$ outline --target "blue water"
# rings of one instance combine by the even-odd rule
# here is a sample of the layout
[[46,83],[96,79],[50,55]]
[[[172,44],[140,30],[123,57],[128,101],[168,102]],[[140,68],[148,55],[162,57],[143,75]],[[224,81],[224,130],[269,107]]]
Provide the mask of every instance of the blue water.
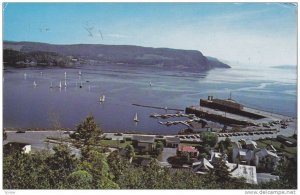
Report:
[[[59,121],[62,127],[75,128],[87,115],[92,114],[104,131],[133,131],[149,133],[174,134],[185,127],[181,125],[167,127],[157,123],[164,120],[150,118],[149,115],[154,112],[165,114],[164,110],[151,109],[133,106],[132,103],[163,107],[184,109],[188,106],[199,104],[199,99],[212,95],[219,98],[229,98],[230,91],[234,100],[251,107],[295,117],[297,112],[297,76],[296,69],[261,68],[257,69],[238,67],[227,69],[216,69],[202,73],[192,73],[148,68],[144,67],[124,66],[105,66],[85,66],[74,69],[64,69],[60,68],[40,69],[35,68],[27,69],[14,69],[10,68],[4,71],[3,92],[4,127],[41,128],[53,126],[53,120]],[[67,72],[67,89],[49,88],[51,81],[54,86],[58,86],[60,80],[64,85],[64,72]],[[100,105],[99,98],[102,94],[106,96],[106,101]],[[136,124],[132,119],[137,112],[140,122]],[[78,88],[82,80],[83,88]],[[77,75],[80,69],[83,76]],[[38,86],[32,85],[35,80]],[[24,79],[24,73],[28,75]],[[148,86],[151,80],[152,86]],[[176,111],[168,111],[169,114]]]

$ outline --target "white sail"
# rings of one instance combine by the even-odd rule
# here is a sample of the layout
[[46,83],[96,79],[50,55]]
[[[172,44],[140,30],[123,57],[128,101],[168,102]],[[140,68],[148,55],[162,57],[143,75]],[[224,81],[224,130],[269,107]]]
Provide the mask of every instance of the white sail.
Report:
[[105,96],[103,95],[104,96],[100,96],[99,100],[100,102],[104,102],[105,100]]
[[38,86],[37,85],[35,80],[33,83],[34,87]]
[[62,88],[62,84],[60,80],[59,87],[60,88]]
[[138,119],[137,112],[134,117],[134,121],[136,122],[140,121]]
[[67,86],[66,79],[64,85],[66,88]]
[[151,88],[152,85],[151,80],[149,84]]
[[65,71],[64,76],[66,79],[67,74]]

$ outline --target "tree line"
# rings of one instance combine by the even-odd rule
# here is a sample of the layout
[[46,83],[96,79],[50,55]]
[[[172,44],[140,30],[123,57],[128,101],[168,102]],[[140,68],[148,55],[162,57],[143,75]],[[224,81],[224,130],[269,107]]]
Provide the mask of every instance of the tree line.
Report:
[[95,122],[94,117],[90,116],[78,125],[75,133],[71,135],[72,139],[76,140],[81,153],[80,155],[73,154],[70,147],[63,143],[57,145],[53,148],[53,152],[48,150],[26,154],[24,154],[17,150],[5,151],[3,161],[3,188],[6,189],[297,189],[297,162],[289,161],[280,164],[278,167],[279,180],[256,185],[252,184],[247,184],[244,179],[232,178],[224,161],[220,159],[209,173],[205,175],[198,175],[188,170],[180,169],[172,169],[159,166],[154,158],[147,166],[137,166],[130,162],[134,156],[134,148],[129,144],[122,153],[118,150],[108,153],[103,148],[98,146],[102,132]]

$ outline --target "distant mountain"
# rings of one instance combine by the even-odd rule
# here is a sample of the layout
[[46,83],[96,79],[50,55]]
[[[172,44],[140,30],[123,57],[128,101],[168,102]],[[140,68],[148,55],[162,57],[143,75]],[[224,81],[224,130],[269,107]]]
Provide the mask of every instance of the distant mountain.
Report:
[[231,68],[228,65],[221,62],[215,58],[203,56],[202,52],[195,50],[185,50],[165,48],[156,48],[135,46],[123,45],[113,45],[91,44],[58,45],[33,42],[18,42],[4,41],[3,48],[7,50],[4,54],[4,61],[8,65],[17,64],[12,61],[11,55],[8,62],[6,54],[11,52],[7,52],[12,50],[17,52],[16,55],[24,57],[20,58],[18,62],[24,65],[34,62],[30,64],[41,64],[34,56],[37,52],[39,53],[38,58],[43,60],[42,64],[53,65],[59,64],[69,66],[75,65],[79,63],[84,64],[93,64],[95,65],[103,63],[108,64],[114,64],[125,65],[127,64],[141,66],[151,66],[156,67],[178,69],[196,71],[200,71],[209,70],[215,68]]
[[296,71],[297,67],[296,65],[279,65],[277,66],[271,66],[271,68],[284,69],[295,69]]
[[211,67],[218,68],[222,68],[227,67],[229,68],[230,66],[220,61],[216,58],[208,56],[205,57],[208,59],[208,62]]

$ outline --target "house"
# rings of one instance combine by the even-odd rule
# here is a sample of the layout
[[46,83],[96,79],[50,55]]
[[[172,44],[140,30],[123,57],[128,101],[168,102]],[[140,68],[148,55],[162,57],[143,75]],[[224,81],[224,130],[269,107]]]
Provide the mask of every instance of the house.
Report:
[[255,153],[255,164],[258,169],[262,169],[270,171],[273,171],[276,167],[279,160],[279,158],[276,153],[274,153],[266,149],[263,149]]
[[253,164],[254,155],[254,151],[253,150],[237,148],[234,148],[232,154],[232,162],[235,163],[247,165]]
[[245,143],[244,148],[251,150],[253,150],[257,149],[257,143],[255,141],[249,140],[245,140]]
[[154,136],[148,136],[134,135],[132,138],[132,144],[135,149],[136,150],[140,152],[152,152],[154,148],[154,143],[155,139]]
[[193,146],[179,145],[177,148],[177,156],[185,157],[194,158],[198,157],[199,153],[199,151],[194,147]]
[[215,167],[206,159],[204,158],[199,161],[195,162],[192,164],[192,168],[193,172],[197,173],[198,174],[207,174],[209,170],[213,169]]
[[223,155],[223,160],[227,161],[228,159],[228,158],[227,154],[222,155],[222,153],[216,152],[213,151],[213,149],[210,153],[211,158],[210,158],[209,162],[212,163],[216,163],[218,159],[221,159]]
[[180,143],[180,139],[177,137],[166,137],[166,147],[169,147],[174,148],[178,147],[178,146]]
[[269,143],[266,147],[267,150],[274,153],[277,153],[277,151],[274,147],[274,146],[270,144]]
[[253,184],[257,184],[257,178],[256,167],[254,166],[244,165],[232,163],[227,163],[228,170],[230,171],[231,175],[231,177],[240,178],[245,178],[247,184],[248,183]]
[[24,154],[30,153],[31,151],[31,145],[27,143],[13,142],[8,142],[10,143],[6,143],[3,148],[4,153],[9,153],[13,151],[13,150],[17,150]]

